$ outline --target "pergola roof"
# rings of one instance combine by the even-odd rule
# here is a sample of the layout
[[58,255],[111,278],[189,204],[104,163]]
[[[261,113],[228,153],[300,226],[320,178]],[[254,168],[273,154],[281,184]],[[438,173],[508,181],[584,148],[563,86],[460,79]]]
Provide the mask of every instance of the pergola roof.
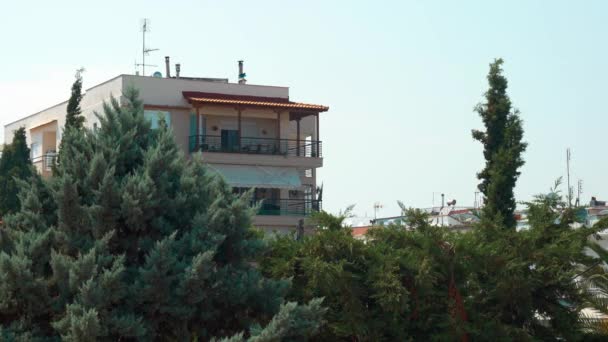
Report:
[[280,109],[313,112],[324,112],[330,108],[322,105],[301,103],[289,101],[289,99],[283,98],[236,95],[232,95],[213,93],[183,91],[183,96],[192,104],[214,104],[240,106],[264,108]]

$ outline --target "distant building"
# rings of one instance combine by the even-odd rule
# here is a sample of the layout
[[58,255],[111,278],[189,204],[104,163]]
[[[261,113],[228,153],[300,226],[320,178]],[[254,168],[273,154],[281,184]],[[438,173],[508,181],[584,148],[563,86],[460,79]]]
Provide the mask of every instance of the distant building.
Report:
[[350,227],[359,227],[370,226],[373,219],[372,217],[360,216],[355,216],[351,217],[347,217],[343,222],[344,225]]
[[585,208],[585,210],[581,213],[581,217],[584,221],[584,225],[591,227],[596,223],[603,218],[608,217],[608,206],[606,205],[606,201],[599,201],[593,196],[590,202],[589,201],[589,206]]
[[[429,214],[429,223],[433,226],[439,226],[458,231],[463,231],[470,230],[473,224],[479,221],[475,208],[469,207],[462,207],[446,206],[442,208],[440,207],[424,208],[420,210]],[[379,218],[371,221],[374,226],[387,226],[393,224],[407,226],[407,216],[395,216],[393,217]]]
[[369,229],[373,228],[373,226],[361,226],[359,227],[353,227],[351,228],[353,237],[358,240],[367,241],[367,237],[366,235]]
[[[316,169],[323,166],[322,149],[319,133],[319,114],[328,110],[327,106],[295,102],[290,99],[288,87],[248,85],[243,78],[237,83],[230,83],[225,79],[182,77],[178,76],[163,78],[131,75],[120,75],[86,90],[81,105],[86,127],[93,130],[100,124],[93,112],[103,112],[103,103],[113,96],[121,103],[125,103],[123,94],[128,87],[136,87],[140,92],[140,97],[144,104],[144,114],[154,129],[162,118],[172,128],[176,142],[186,156],[201,152],[210,169],[222,175],[238,193],[256,187],[252,202],[264,201],[253,222],[257,227],[282,231],[295,229],[299,221],[322,206],[316,195]],[[25,127],[27,140],[30,147],[32,160],[38,171],[45,177],[50,176],[65,123],[67,101],[5,125],[5,143],[13,139],[13,131],[20,127]]]
[[[428,213],[429,223],[433,226],[438,226],[455,231],[462,232],[469,231],[475,223],[479,221],[475,208],[447,206],[443,208],[436,207],[420,209],[424,212]],[[351,226],[352,235],[357,239],[367,241],[366,235],[369,229],[377,227],[387,227],[392,225],[403,226],[407,229],[407,216],[396,216],[373,219],[370,220],[370,225]]]

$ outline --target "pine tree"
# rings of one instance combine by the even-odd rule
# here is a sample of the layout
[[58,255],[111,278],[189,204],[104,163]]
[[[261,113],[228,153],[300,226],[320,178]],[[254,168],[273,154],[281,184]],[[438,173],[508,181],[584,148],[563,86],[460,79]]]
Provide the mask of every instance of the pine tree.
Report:
[[12,143],[5,146],[0,162],[0,218],[7,214],[13,213],[19,210],[20,206],[20,202],[18,196],[18,180],[25,180],[37,175],[33,169],[32,163],[30,157],[30,150],[27,145],[25,130],[22,126],[14,132]]
[[124,107],[115,99],[105,105],[104,115],[99,115],[100,127],[98,131],[67,129],[64,135],[62,160],[51,180],[22,184],[22,210],[6,218],[5,227],[0,233],[0,336],[6,339],[59,339],[68,341],[117,340],[209,340],[214,337],[275,336],[273,340],[288,339],[296,334],[306,337],[313,334],[320,325],[323,311],[318,300],[304,306],[289,304],[280,308],[289,285],[286,280],[265,279],[251,262],[264,246],[258,234],[250,229],[253,211],[247,198],[234,195],[224,180],[208,172],[199,155],[188,161],[173,140],[171,131],[164,125],[154,132],[143,116],[143,106],[133,89],[124,94]]
[[77,129],[82,129],[84,122],[85,118],[81,114],[81,110],[80,103],[83,97],[82,92],[82,81],[83,83],[82,73],[84,72],[84,68],[79,68],[76,73],[74,82],[71,89],[71,96],[68,102],[67,109],[65,128],[66,130],[70,127]]
[[476,110],[481,117],[485,127],[485,131],[473,130],[473,138],[481,142],[484,147],[485,168],[477,175],[480,180],[479,189],[485,197],[485,205],[482,213],[487,217],[493,219],[498,216],[500,221],[508,228],[514,229],[516,222],[514,216],[516,205],[513,189],[520,174],[519,169],[524,163],[522,155],[526,148],[527,144],[522,142],[523,134],[522,122],[519,116],[519,111],[512,109],[511,102],[506,92],[507,88],[507,79],[503,76],[501,67],[503,63],[503,59],[497,59],[490,66],[490,71],[487,77],[490,89],[485,94],[486,101],[477,106]]

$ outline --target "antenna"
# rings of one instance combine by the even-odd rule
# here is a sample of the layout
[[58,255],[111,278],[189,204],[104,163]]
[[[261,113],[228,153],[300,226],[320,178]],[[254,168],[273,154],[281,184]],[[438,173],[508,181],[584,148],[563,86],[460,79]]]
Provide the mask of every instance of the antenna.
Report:
[[383,205],[378,202],[375,202],[373,206],[374,210],[374,219],[377,219],[377,213],[378,209],[384,208],[383,207]]
[[566,154],[567,154],[567,177],[568,197],[568,204],[570,208],[572,205],[572,200],[573,190],[570,184],[570,168],[571,152],[570,148],[567,148]]
[[157,65],[147,65],[145,62],[145,57],[150,54],[149,53],[154,51],[158,51],[160,49],[146,48],[146,42],[145,44],[146,37],[146,33],[150,32],[150,23],[151,25],[150,19],[146,18],[145,18],[141,20],[142,42],[142,63],[138,65],[136,62],[136,66],[141,66],[142,68],[142,76],[145,76],[145,68],[146,66],[157,67]]

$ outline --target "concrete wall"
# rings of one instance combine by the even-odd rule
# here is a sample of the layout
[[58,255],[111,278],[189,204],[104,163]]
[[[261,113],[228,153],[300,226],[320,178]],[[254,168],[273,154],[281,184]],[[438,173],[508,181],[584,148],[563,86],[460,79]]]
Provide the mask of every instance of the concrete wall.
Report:
[[[128,87],[132,86],[140,90],[140,96],[144,103],[150,105],[174,106],[191,107],[183,96],[182,91],[195,91],[219,93],[235,95],[261,96],[283,98],[289,98],[289,89],[285,87],[234,84],[182,79],[173,79],[126,75],[120,75],[107,81],[86,90],[81,103],[82,112],[86,119],[85,126],[92,128],[98,121],[93,113],[103,113],[103,101],[109,101],[112,95],[122,102],[122,94]],[[54,121],[58,122],[57,146],[61,138],[62,128],[65,124],[65,116],[67,108],[67,101],[61,103],[30,115],[5,126],[5,143],[12,141],[13,131],[22,126],[28,131],[32,128]],[[261,117],[272,115],[261,113],[254,113],[250,115]],[[176,129],[179,141],[183,140],[179,133]],[[181,145],[188,145],[182,141]],[[185,134],[190,134],[188,129]],[[28,144],[30,138],[28,133]]]
[[[30,131],[34,128],[56,121],[57,125],[56,146],[59,146],[65,121],[67,109],[67,101],[61,103],[28,116],[9,124],[5,125],[5,143],[11,143],[13,136],[13,132],[20,127],[25,127],[28,144],[32,143]],[[109,100],[111,95],[121,98],[122,90],[122,76],[118,76],[114,78],[96,86],[86,90],[81,102],[81,107],[82,113],[86,119],[85,124],[88,127],[93,127],[93,123],[97,122],[93,113],[96,111],[101,113],[103,110],[103,100]]]
[[190,106],[182,94],[183,91],[195,91],[236,95],[261,96],[283,98],[288,98],[289,94],[289,87],[284,87],[249,85],[245,85],[230,83],[211,82],[183,79],[156,78],[152,77],[128,75],[122,75],[125,89],[130,86],[133,86],[140,90],[144,103],[152,105],[181,106]]
[[[124,85],[124,75],[120,75],[110,80],[88,89],[81,103],[82,112],[86,119],[85,126],[89,128],[93,128],[94,124],[99,123],[94,113],[103,114],[103,105],[104,101],[110,103],[111,97],[115,97],[118,101],[122,101],[122,97]],[[65,122],[60,126],[63,127]]]

